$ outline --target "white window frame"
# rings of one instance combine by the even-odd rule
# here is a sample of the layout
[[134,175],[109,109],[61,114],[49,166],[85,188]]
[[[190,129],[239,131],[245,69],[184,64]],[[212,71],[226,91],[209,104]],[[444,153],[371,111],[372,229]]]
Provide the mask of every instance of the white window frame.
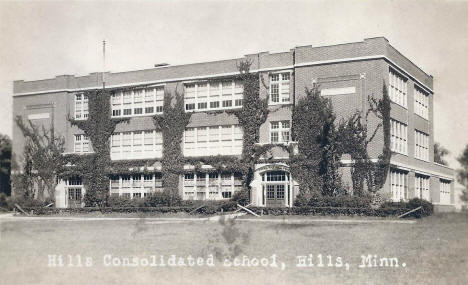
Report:
[[414,153],[415,158],[420,159],[425,161],[429,161],[429,135],[425,133],[415,129],[415,135],[414,139],[415,143],[415,155]]
[[408,199],[408,172],[403,170],[397,169],[391,169],[390,172],[390,180],[391,198],[394,202],[405,201],[409,200]]
[[[118,194],[119,196],[123,196],[126,194],[130,194],[130,198],[134,198],[135,194],[139,194],[144,198],[148,193],[161,192],[162,190],[162,186],[161,173],[155,173],[145,174],[137,173],[130,175],[113,175],[116,179],[110,179],[109,184],[110,194]],[[128,187],[123,187],[124,183],[124,176],[129,178]],[[113,187],[113,182],[117,182],[117,187]],[[139,180],[134,178],[139,177]],[[141,186],[137,186],[138,183]],[[145,178],[150,178],[148,180]]]
[[87,95],[83,93],[78,93],[77,95],[76,93],[74,97],[75,101],[75,117],[74,115],[75,120],[87,120],[87,119],[89,115],[89,99]]
[[[191,173],[186,173],[182,176],[183,182],[183,199],[186,200],[197,199],[202,196],[202,200],[218,200],[229,199],[237,191],[242,190],[242,181],[236,177],[236,173],[222,173],[218,172],[206,173],[199,173],[189,172]],[[201,179],[198,175],[203,176]]]
[[391,119],[391,125],[390,123],[391,129],[390,131],[391,135],[391,150],[394,152],[399,153],[404,155],[408,155],[408,129],[407,124],[401,122],[394,119]]
[[[282,120],[280,121],[270,121],[270,126],[269,139],[271,144],[289,144],[291,141],[291,121],[287,120]],[[273,143],[272,139],[272,134],[277,134],[278,136],[278,141]],[[286,141],[284,138],[284,133],[288,131],[288,138]],[[278,128],[273,129],[273,124],[277,124],[276,123],[278,124]],[[286,122],[289,124],[286,128],[285,126]]]
[[243,133],[242,127],[239,125],[221,125],[219,126],[185,128],[183,139],[183,150],[184,156],[190,157],[197,156],[224,155],[241,155],[242,151]]
[[[88,137],[83,134],[75,134],[74,137],[74,153],[91,153],[91,143]],[[85,145],[87,145],[88,149],[87,151],[83,150],[85,149]]]
[[[111,115],[113,118],[124,117],[133,117],[148,116],[158,114],[162,114],[163,112],[165,85],[155,85],[153,86],[141,87],[123,91],[121,90],[115,91],[111,96]],[[124,114],[124,109],[128,109],[124,103],[124,93],[130,92],[130,114]],[[135,92],[141,92],[141,103],[135,102]],[[142,108],[142,114],[135,114],[135,108]],[[153,108],[153,112],[146,112],[148,108]],[[114,111],[120,111],[120,114],[114,114]],[[152,92],[152,99],[147,101],[147,98],[151,98],[151,94]],[[150,94],[150,96],[147,96],[147,93]],[[114,98],[119,98],[115,100],[114,102]]]
[[[110,141],[111,156],[111,160],[141,159],[152,158],[162,158],[162,133],[155,130],[147,130],[145,131],[117,132],[112,134]],[[124,140],[124,135],[130,135],[130,151],[126,152],[123,144]],[[141,139],[139,140],[141,143],[139,149],[142,151],[137,151],[135,143],[135,133],[141,134]],[[149,135],[152,142],[152,147],[150,151],[145,148],[150,144],[145,144],[145,138],[147,139]],[[114,142],[119,143],[114,146]]]
[[[213,110],[221,110],[242,108],[243,102],[243,87],[241,81],[232,79],[227,80],[208,81],[184,82],[184,91],[185,101],[184,108],[185,112],[203,112]],[[194,89],[189,93],[194,96],[187,98],[187,87],[192,85]],[[194,104],[194,109],[186,109],[189,104]],[[229,102],[229,106],[225,106],[224,101]],[[204,89],[203,93],[201,89],[202,85]],[[217,88],[211,88],[215,86],[217,86]],[[199,108],[203,106],[205,108]],[[216,103],[218,104],[211,104]]]
[[[291,86],[291,82],[292,72],[290,71],[277,71],[279,72],[270,73],[269,76],[269,105],[274,105],[291,104]],[[272,100],[272,93],[273,87],[271,86],[275,85],[276,83],[278,86],[278,100],[277,102]],[[278,81],[273,81],[272,78],[274,76],[278,76]],[[289,79],[283,79],[286,75]]]
[[415,114],[427,120],[428,120],[429,116],[429,93],[426,92],[416,84],[414,86],[414,110]]
[[422,175],[418,173],[415,173],[415,197],[429,201],[431,201],[430,196],[430,177],[425,175]]
[[439,202],[440,204],[449,205],[451,204],[451,196],[450,191],[451,185],[451,181],[442,179],[439,180],[440,186],[440,197]]
[[390,67],[389,72],[389,96],[391,101],[407,109],[408,97],[408,78]]

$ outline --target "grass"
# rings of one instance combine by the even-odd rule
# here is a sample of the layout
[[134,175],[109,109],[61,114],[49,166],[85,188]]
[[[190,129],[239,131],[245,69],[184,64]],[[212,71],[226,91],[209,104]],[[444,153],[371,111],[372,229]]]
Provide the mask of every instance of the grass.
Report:
[[[2,284],[125,284],[129,283],[140,284],[302,284],[322,283],[335,284],[411,284],[415,283],[434,284],[465,284],[468,266],[468,213],[438,215],[420,220],[413,224],[393,224],[376,222],[367,224],[350,222],[343,224],[324,221],[308,224],[263,223],[249,222],[199,222],[161,223],[146,220],[82,221],[23,220],[19,219],[1,221],[0,258],[0,276]],[[104,267],[103,256],[107,254],[122,257],[146,257],[150,255],[204,256],[210,254],[228,254],[237,253],[241,256],[263,258],[276,254],[279,261],[285,264],[285,270],[259,267],[228,268],[223,266],[223,259],[215,261],[217,267]],[[297,255],[331,255],[334,262],[338,256],[351,265],[349,271],[334,267],[297,268]],[[47,267],[47,254],[76,255],[93,258],[94,267]],[[363,254],[375,254],[381,257],[398,257],[400,265],[406,263],[406,267],[357,268]]]

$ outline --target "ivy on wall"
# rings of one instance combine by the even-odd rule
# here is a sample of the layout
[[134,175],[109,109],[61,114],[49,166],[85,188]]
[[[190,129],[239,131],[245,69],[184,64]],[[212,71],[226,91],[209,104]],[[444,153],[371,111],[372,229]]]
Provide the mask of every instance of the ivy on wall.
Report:
[[66,175],[79,174],[83,180],[83,184],[87,190],[84,199],[86,206],[94,206],[96,205],[103,206],[109,195],[109,176],[111,165],[109,140],[117,124],[128,119],[124,118],[111,118],[110,98],[111,92],[105,89],[101,90],[96,90],[86,91],[84,94],[88,96],[89,104],[89,114],[87,120],[77,120],[69,118],[70,123],[81,129],[90,140],[94,152],[90,154],[68,156],[70,163],[75,166],[73,170],[69,170]]
[[336,117],[334,113],[330,100],[321,96],[318,85],[314,84],[311,89],[306,88],[305,93],[307,95],[300,99],[294,109],[292,117],[292,126],[298,150],[298,154],[294,154],[290,149],[290,167],[291,173],[295,179],[299,182],[302,194],[308,197],[331,196],[337,195],[341,190],[341,178],[338,171],[342,152],[339,142],[339,135],[335,126]]
[[266,122],[269,113],[268,106],[268,97],[264,99],[260,98],[260,83],[259,74],[250,73],[251,62],[246,60],[239,62],[238,69],[240,73],[239,77],[243,83],[244,92],[243,93],[243,106],[241,110],[235,113],[240,125],[243,130],[243,149],[241,158],[243,181],[243,185],[245,189],[250,190],[250,184],[253,179],[255,169],[255,165],[259,160],[272,146],[260,146],[255,144],[259,142],[259,130],[261,125]]
[[191,117],[191,113],[185,113],[184,100],[183,96],[176,91],[175,96],[175,104],[172,104],[172,96],[170,92],[165,91],[164,97],[163,114],[154,116],[153,119],[156,126],[156,129],[162,131],[163,143],[163,154],[161,163],[162,165],[162,184],[164,191],[168,191],[173,197],[178,196],[179,175],[184,172],[184,166],[185,162],[181,147],[184,131],[189,122]]

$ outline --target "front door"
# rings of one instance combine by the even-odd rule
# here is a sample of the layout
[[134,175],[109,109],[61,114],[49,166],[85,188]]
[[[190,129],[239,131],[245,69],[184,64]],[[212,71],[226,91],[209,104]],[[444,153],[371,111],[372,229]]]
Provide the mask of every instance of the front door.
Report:
[[68,208],[77,208],[81,207],[82,199],[82,193],[81,188],[68,188]]
[[269,207],[280,207],[285,206],[285,198],[284,200],[285,194],[285,184],[267,184],[266,187],[266,206]]

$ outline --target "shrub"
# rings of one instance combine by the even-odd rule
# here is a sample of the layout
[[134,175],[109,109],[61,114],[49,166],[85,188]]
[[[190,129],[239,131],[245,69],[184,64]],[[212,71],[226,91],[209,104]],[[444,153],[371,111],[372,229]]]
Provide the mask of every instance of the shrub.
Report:
[[420,206],[422,207],[421,209],[410,214],[412,216],[416,218],[419,218],[428,216],[432,215],[434,211],[433,204],[425,200],[420,199],[416,198],[414,198],[408,201],[408,208],[410,209],[414,209]]
[[299,207],[304,207],[308,205],[309,200],[301,191],[296,197],[294,201],[294,206]]
[[11,210],[9,200],[11,199],[4,193],[0,193],[0,211]]
[[314,197],[310,199],[307,205],[311,207],[328,207],[349,208],[369,208],[371,203],[371,198],[366,196],[365,197],[351,196],[337,196],[335,197]]
[[173,195],[173,194],[167,191],[162,191],[164,192],[157,192],[149,194],[148,196],[143,199],[145,200],[144,205],[147,207],[168,206],[181,206],[182,202],[181,198],[177,195]]
[[425,200],[423,200],[418,198],[414,198],[406,202],[386,202],[381,205],[380,209],[395,208],[400,208],[405,209],[405,212],[415,209],[420,206],[422,207],[421,209],[411,213],[404,217],[412,217],[419,218],[429,216],[433,214],[433,204]]
[[231,201],[232,201],[244,206],[247,205],[250,199],[249,198],[249,194],[247,190],[243,189],[242,190],[235,192],[231,199]]

